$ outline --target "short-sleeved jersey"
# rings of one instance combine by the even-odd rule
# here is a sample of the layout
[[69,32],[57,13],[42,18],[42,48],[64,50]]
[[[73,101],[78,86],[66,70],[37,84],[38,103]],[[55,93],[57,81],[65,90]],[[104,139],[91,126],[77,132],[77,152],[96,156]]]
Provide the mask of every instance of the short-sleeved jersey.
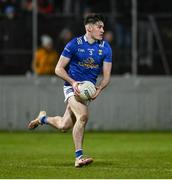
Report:
[[[69,58],[70,60],[67,70],[68,73],[71,78],[77,81],[86,81],[84,80],[90,81],[95,84],[98,76],[101,72],[102,70],[103,62],[107,62],[111,63],[112,61],[112,51],[110,46],[108,42],[106,41],[97,41],[92,44],[90,44],[87,40],[85,36],[80,36],[82,37],[75,38],[70,41],[65,47],[62,53],[62,56]],[[69,85],[69,83],[65,81],[65,85]]]

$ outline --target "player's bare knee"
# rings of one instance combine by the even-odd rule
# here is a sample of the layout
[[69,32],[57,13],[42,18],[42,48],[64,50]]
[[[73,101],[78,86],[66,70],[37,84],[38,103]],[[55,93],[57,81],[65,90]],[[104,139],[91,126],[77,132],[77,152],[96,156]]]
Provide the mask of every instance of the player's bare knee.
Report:
[[60,130],[64,131],[68,130],[72,128],[72,125],[67,122],[63,122],[60,127]]
[[85,125],[87,123],[88,119],[88,114],[85,113],[81,115],[80,116],[78,119],[81,123]]

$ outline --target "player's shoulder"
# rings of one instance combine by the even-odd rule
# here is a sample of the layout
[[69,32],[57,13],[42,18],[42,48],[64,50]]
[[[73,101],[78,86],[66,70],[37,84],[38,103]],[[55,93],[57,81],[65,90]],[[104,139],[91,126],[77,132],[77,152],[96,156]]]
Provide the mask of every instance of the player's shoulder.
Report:
[[71,40],[70,40],[69,44],[70,44],[74,46],[80,45],[84,43],[83,39],[84,41],[83,36],[78,36],[80,37],[75,37]]
[[111,49],[111,47],[108,41],[104,40],[103,40],[99,42],[99,47],[106,49]]
[[72,40],[78,45],[80,45],[84,43],[84,40],[83,36],[79,36],[77,37],[76,37]]

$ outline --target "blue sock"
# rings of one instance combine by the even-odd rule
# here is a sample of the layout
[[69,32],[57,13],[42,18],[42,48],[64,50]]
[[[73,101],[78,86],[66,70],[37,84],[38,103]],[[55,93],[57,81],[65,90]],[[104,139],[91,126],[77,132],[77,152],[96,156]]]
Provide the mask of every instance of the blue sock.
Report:
[[75,151],[75,157],[77,158],[81,158],[83,155],[83,150],[82,149],[78,149],[80,150]]
[[47,116],[42,116],[40,119],[41,124],[47,124]]

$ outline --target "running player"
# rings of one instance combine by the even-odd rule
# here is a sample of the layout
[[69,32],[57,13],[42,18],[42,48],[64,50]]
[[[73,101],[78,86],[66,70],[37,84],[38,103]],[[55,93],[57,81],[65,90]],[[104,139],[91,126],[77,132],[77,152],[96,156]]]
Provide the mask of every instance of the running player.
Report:
[[63,116],[49,117],[47,116],[45,111],[41,111],[37,118],[29,123],[28,128],[33,129],[39,125],[48,124],[58,129],[62,130],[66,130],[72,128],[73,141],[75,146],[75,167],[81,167],[85,165],[89,164],[93,162],[92,158],[83,156],[83,140],[85,127],[87,123],[88,119],[88,107],[86,103],[79,99],[78,95],[79,93],[78,86],[79,82],[86,80],[96,84],[96,80],[99,74],[102,72],[102,78],[100,82],[96,87],[97,90],[93,100],[98,96],[105,87],[109,84],[110,80],[112,64],[112,53],[110,45],[105,41],[103,40],[104,28],[104,18],[98,14],[97,14],[87,16],[84,22],[86,34],[80,37],[75,38],[68,43],[64,49],[62,53],[55,69],[55,73],[61,78],[65,81],[64,88],[65,102],[67,102],[66,110]]

